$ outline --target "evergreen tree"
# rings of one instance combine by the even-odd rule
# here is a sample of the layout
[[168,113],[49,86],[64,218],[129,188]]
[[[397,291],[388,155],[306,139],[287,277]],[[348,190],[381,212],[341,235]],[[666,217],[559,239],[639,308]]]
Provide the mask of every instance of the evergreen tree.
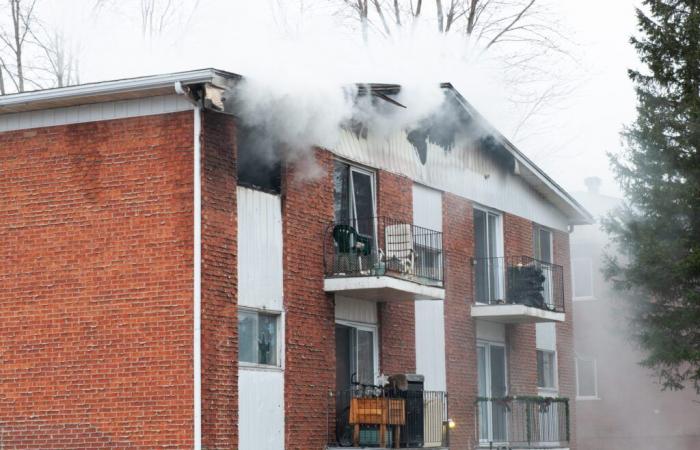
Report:
[[608,256],[606,276],[619,288],[628,290],[632,311],[632,333],[646,354],[641,364],[653,369],[659,376],[664,388],[681,389],[691,383],[700,395],[700,0],[644,0],[642,8],[637,10],[639,36],[630,39],[641,59],[643,69],[628,72],[637,92],[637,118],[623,133],[626,148],[619,157],[612,157],[613,166],[625,196],[625,206],[606,220],[604,224],[620,251],[620,258]]

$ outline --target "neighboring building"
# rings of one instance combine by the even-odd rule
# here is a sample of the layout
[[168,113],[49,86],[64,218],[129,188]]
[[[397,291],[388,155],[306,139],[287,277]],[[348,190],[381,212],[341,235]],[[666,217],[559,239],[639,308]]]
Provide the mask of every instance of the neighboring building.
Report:
[[[575,388],[569,242],[569,226],[591,222],[589,213],[491,127],[448,85],[443,86],[447,101],[459,108],[459,125],[476,135],[471,145],[453,148],[444,134],[430,137],[436,126],[379,140],[348,129],[335,149],[313,149],[320,175],[306,178],[295,165],[262,165],[253,150],[255,139],[223,105],[222,97],[241,77],[217,70],[205,70],[0,96],[0,308],[0,436],[3,448],[95,448],[320,449],[354,444],[446,448],[575,448]],[[387,104],[400,85],[363,85],[361,92]],[[369,387],[397,374],[393,388]]]
[[593,177],[585,179],[588,191],[575,194],[576,199],[596,216],[596,224],[576,227],[571,236],[575,321],[575,339],[577,378],[576,425],[579,450],[613,450],[624,449],[647,450],[695,450],[700,448],[700,403],[697,395],[692,387],[681,392],[663,391],[650,370],[638,365],[644,356],[624,332],[627,316],[625,302],[606,280],[601,272],[604,252],[614,250],[606,233],[600,228],[599,219],[621,205],[622,200],[599,194],[601,179]]

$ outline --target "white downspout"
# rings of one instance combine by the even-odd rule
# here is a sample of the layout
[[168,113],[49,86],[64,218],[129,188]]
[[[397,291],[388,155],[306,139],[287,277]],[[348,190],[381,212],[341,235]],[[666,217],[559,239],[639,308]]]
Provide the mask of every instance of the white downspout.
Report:
[[201,419],[202,408],[201,389],[201,207],[201,104],[196,104],[194,111],[194,164],[193,168],[194,196],[194,235],[193,239],[194,247],[193,251],[194,267],[193,282],[194,334],[193,344],[194,384],[194,450],[201,450],[202,446]]
[[201,419],[202,404],[201,397],[201,139],[201,101],[193,100],[180,82],[176,82],[174,87],[177,94],[182,95],[194,105],[193,128],[193,239],[193,364],[194,427],[193,448],[197,450],[201,450],[202,446]]

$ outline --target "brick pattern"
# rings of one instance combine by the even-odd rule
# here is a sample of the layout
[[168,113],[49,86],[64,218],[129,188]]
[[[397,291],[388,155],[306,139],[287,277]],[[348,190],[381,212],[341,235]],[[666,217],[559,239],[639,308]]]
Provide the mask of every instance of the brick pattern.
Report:
[[193,113],[177,113],[0,133],[0,212],[0,342],[0,430],[3,448],[47,449],[78,448],[191,448],[193,440],[192,289],[192,197]]
[[564,323],[557,323],[556,328],[559,395],[570,399],[570,428],[571,432],[570,449],[576,450],[575,412],[576,408],[576,384],[574,342],[574,332],[571,273],[569,234],[561,231],[553,231],[553,243],[554,263],[563,266],[564,270],[565,313],[566,319]]
[[332,174],[334,160],[329,152],[318,150],[315,155],[321,175],[313,179],[305,178],[292,167],[285,168],[283,179],[284,273],[284,303],[286,314],[285,385],[285,449],[290,450],[319,450],[326,447],[328,435],[327,421],[332,423],[334,408],[329,392],[335,390],[335,330],[334,303],[332,297],[324,292],[323,243],[323,233],[334,217]]
[[[536,324],[508,324],[506,328],[506,335],[509,385],[509,395],[537,395],[536,338]],[[504,250],[506,257],[528,256],[532,257],[534,253],[533,244],[533,223],[526,219],[510,214],[503,214]]]
[[[400,302],[383,302],[378,305],[380,344],[380,358],[381,372],[388,375],[403,373],[416,373],[415,326],[415,306],[412,300],[408,299]],[[377,174],[377,209],[379,217],[387,217],[412,223],[413,215],[412,207],[413,203],[412,193],[413,189],[413,183],[411,179],[380,170]]]
[[238,410],[237,405],[238,350],[237,331],[237,265],[236,190],[236,148],[234,119],[230,116],[205,110],[202,119],[202,295],[201,311],[202,341],[202,446],[208,449],[235,449],[237,445]]
[[476,439],[475,420],[475,403],[477,392],[476,344],[475,325],[471,317],[471,307],[473,300],[472,273],[467,268],[474,253],[473,210],[470,202],[453,194],[445,193],[443,197],[443,238],[446,284],[446,297],[444,303],[445,331],[446,372],[450,416],[458,425],[450,432],[450,448],[457,449],[473,448]]

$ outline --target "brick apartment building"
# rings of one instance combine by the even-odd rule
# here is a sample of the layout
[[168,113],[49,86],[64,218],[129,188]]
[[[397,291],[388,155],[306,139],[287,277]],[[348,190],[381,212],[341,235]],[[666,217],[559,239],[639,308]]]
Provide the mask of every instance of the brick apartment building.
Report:
[[[476,448],[575,448],[575,385],[569,244],[570,226],[591,222],[588,212],[480,117],[450,85],[443,85],[446,100],[460,109],[459,122],[476,137],[455,148],[423,130],[398,130],[393,137],[378,139],[348,126],[335,149],[313,149],[320,175],[308,178],[293,164],[260,165],[248,131],[222,99],[241,77],[209,69],[0,96],[0,359],[0,448],[73,448],[320,449],[353,446]],[[359,90],[377,102],[389,102],[400,86],[370,85]]]

